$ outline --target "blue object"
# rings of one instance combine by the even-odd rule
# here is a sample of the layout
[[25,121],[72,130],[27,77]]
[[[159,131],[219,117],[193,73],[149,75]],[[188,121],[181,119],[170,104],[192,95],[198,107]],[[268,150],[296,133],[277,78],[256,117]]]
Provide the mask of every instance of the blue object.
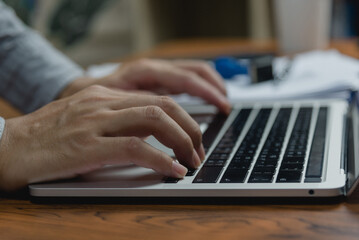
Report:
[[222,77],[226,79],[230,79],[234,76],[240,74],[248,74],[248,66],[240,63],[238,60],[232,57],[220,57],[216,59],[215,58],[214,62],[216,70],[217,70]]

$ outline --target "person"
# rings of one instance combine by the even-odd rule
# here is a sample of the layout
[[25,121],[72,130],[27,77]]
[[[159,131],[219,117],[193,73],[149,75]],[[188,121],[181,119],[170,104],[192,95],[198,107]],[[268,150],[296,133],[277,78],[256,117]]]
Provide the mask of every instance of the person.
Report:
[[[5,120],[0,117],[0,189],[7,191],[15,190],[28,184],[43,181],[68,178],[100,168],[107,164],[135,164],[152,169],[164,175],[180,178],[185,175],[188,167],[194,168],[199,166],[205,155],[201,139],[201,132],[199,126],[181,107],[165,94],[187,93],[197,96],[218,107],[221,112],[229,113],[230,105],[226,97],[226,90],[222,79],[213,69],[203,62],[192,60],[164,61],[166,60],[142,59],[124,64],[112,74],[102,78],[93,78],[86,76],[81,68],[56,50],[38,34],[24,25],[9,7],[0,1],[0,95],[26,114],[22,116]],[[178,161],[174,161],[171,157],[147,144],[143,138],[152,135],[165,145],[173,149]]]

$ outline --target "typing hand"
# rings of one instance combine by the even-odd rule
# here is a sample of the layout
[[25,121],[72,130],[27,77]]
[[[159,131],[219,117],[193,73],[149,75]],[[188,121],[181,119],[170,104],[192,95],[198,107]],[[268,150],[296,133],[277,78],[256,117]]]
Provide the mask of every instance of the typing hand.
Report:
[[[124,164],[133,163],[147,168],[151,168],[160,173],[169,176],[179,178],[184,176],[187,170],[183,165],[193,168],[198,167],[205,154],[201,142],[202,135],[198,124],[178,105],[168,97],[139,94],[127,93],[95,85],[87,88],[69,97],[53,102],[30,114],[20,117],[7,120],[0,146],[0,189],[7,190],[13,190],[30,183],[71,177],[97,169],[107,164]],[[145,143],[142,138],[152,134],[165,145],[173,149],[180,163],[175,162],[171,157]]]
[[174,61],[158,60],[142,59],[125,64],[119,68],[114,73],[103,78],[97,79],[80,78],[76,80],[66,88],[60,97],[66,97],[88,86],[95,84],[105,86],[109,88],[120,89],[130,91],[148,91],[159,94],[170,94],[187,93],[191,95],[200,97],[219,108],[223,113],[230,113],[230,105],[226,97],[226,90],[222,79],[219,74],[203,61],[189,60],[178,60]]

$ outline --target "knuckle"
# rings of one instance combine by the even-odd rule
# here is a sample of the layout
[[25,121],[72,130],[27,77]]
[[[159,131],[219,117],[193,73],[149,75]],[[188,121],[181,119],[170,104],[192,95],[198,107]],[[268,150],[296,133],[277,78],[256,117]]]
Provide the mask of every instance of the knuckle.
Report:
[[183,143],[182,143],[183,145],[188,147],[189,148],[193,148],[193,143],[191,138],[187,135],[183,137]]
[[210,65],[205,62],[199,61],[197,67],[202,71],[210,71],[213,69],[209,66]]
[[127,140],[126,144],[125,148],[126,146],[127,151],[132,152],[137,152],[141,146],[142,142],[143,141],[138,138],[139,137],[135,137],[131,136],[133,137],[128,137]]
[[83,145],[90,145],[92,146],[97,143],[96,137],[95,134],[90,134],[85,130],[87,129],[79,129],[74,137],[74,139],[78,144]]
[[107,88],[103,86],[99,85],[94,84],[96,85],[92,85],[86,88],[86,90],[90,93],[96,93],[105,91]]
[[188,71],[184,72],[183,75],[184,81],[193,81],[197,76],[195,73]]
[[144,109],[144,114],[146,119],[151,120],[160,120],[163,116],[163,111],[160,107],[156,106],[146,106]]
[[93,85],[89,87],[88,87],[84,90],[84,94],[78,101],[78,102],[83,103],[101,101],[108,100],[111,98],[109,93],[110,91],[109,89],[103,86],[97,85]]
[[144,58],[139,60],[134,63],[134,67],[135,66],[141,67],[139,68],[145,70],[149,71],[154,68],[154,64],[153,60],[146,58]]
[[136,72],[144,74],[148,76],[152,76],[156,70],[156,65],[154,61],[154,60],[143,58],[130,63],[126,64],[126,66],[128,73]]
[[101,122],[101,120],[107,119],[111,118],[111,114],[110,112],[103,109],[89,109],[91,110],[86,110],[80,113],[81,115],[78,116],[79,124],[83,125],[87,123],[96,123]]
[[171,111],[175,109],[177,105],[173,99],[171,97],[167,96],[158,96],[157,98],[158,104],[162,109],[166,110]]
[[161,151],[159,151],[157,156],[160,163],[163,163],[158,167],[161,167],[161,170],[164,174],[169,175],[171,174],[172,170],[172,161],[168,155]]
[[196,74],[191,72],[184,72],[182,76],[182,80],[184,88],[187,89],[191,89],[193,87],[193,83],[195,83],[197,78],[198,78]]
[[91,148],[92,149],[99,144],[99,141],[95,134],[90,134],[85,131],[85,129],[79,129],[73,134],[72,138],[68,140],[68,145],[72,151],[73,152],[83,153],[88,152],[86,153],[91,152]]

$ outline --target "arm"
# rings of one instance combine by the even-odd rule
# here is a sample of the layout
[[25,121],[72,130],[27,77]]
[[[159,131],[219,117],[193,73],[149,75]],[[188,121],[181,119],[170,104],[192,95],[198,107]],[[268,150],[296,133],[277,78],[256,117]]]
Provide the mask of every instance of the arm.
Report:
[[107,87],[128,90],[142,90],[153,91],[157,93],[179,93],[186,92],[192,95],[198,96],[217,106],[221,110],[228,113],[230,107],[225,95],[226,91],[221,77],[206,64],[199,61],[180,61],[142,60],[127,64],[111,75],[100,79],[93,79],[85,77],[81,68],[67,58],[48,43],[39,35],[22,24],[10,8],[0,1],[0,77],[1,81],[0,90],[0,95],[25,113],[31,112],[59,97],[67,97],[89,86],[96,84]]
[[[32,113],[20,117],[6,120],[6,126],[1,119],[3,133],[0,142],[0,190],[14,190],[30,183],[71,177],[97,169],[107,164],[125,164],[132,163],[149,168],[168,176],[183,177],[187,171],[185,167],[198,167],[205,155],[201,141],[201,132],[199,126],[181,107],[168,97],[138,94],[138,90],[159,93],[177,93],[186,92],[203,98],[228,113],[230,108],[222,80],[208,65],[199,62],[179,61],[143,60],[127,64],[111,75],[104,78],[98,79],[84,77],[81,69],[53,48],[41,37],[21,24],[16,18],[10,9],[0,2],[0,91],[2,96],[26,113]],[[173,149],[180,163],[175,162],[171,157],[148,145],[142,139],[149,135],[153,135],[165,145]],[[60,100],[50,102],[56,98]]]
[[75,79],[83,75],[82,69],[67,58],[48,43],[38,34],[25,26],[16,16],[10,8],[0,1],[0,77],[1,81],[0,88],[0,95],[19,109],[25,113],[29,113],[50,102],[55,99],[66,86]]

